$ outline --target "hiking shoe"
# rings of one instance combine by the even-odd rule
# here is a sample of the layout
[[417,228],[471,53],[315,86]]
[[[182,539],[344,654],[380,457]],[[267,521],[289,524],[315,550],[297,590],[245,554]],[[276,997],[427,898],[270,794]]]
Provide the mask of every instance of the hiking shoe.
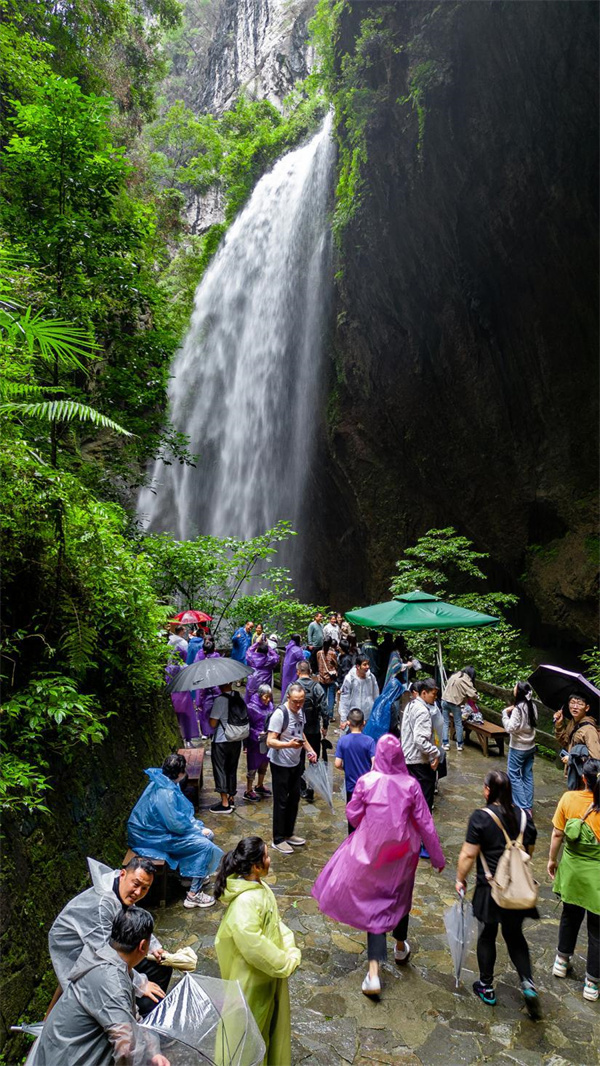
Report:
[[534,1020],[538,1020],[541,1016],[541,1006],[537,990],[532,980],[528,979],[524,979],[521,983],[521,989],[524,999],[526,1008],[530,1017]]
[[567,959],[557,954],[553,966],[552,973],[554,977],[561,978],[565,978],[568,972],[572,970],[571,956]]
[[314,790],[308,788],[305,792],[303,797],[307,803],[314,803]]
[[371,977],[368,973],[362,983],[361,990],[366,996],[376,996],[380,994],[381,990],[381,984],[379,976]]
[[478,980],[473,983],[473,991],[484,1004],[492,1006],[496,1005],[496,995],[493,987],[484,985],[481,981]]
[[231,795],[228,797],[229,801],[229,805],[233,808],[235,808],[235,795]]
[[583,998],[589,1001],[597,1001],[599,997],[599,983],[586,977],[584,982],[583,993]]
[[442,749],[446,751],[449,751],[450,749],[450,743],[448,742],[443,742],[442,745]]
[[185,908],[191,909],[196,907],[203,908],[208,908],[213,906],[216,902],[215,898],[200,891],[193,894],[188,892],[183,904]]
[[279,844],[273,843],[272,847],[279,852],[285,855],[290,855],[294,853],[294,849],[287,841],[283,841]]
[[287,838],[287,843],[294,847],[298,847],[302,846],[306,844],[306,840],[298,836],[291,836],[290,838]]
[[243,798],[251,802],[259,802],[260,798],[259,794],[254,790],[253,790],[243,792]]
[[234,809],[233,805],[225,806],[221,803],[217,803],[209,807],[210,812],[218,814],[229,814],[233,813]]
[[407,940],[404,941],[405,946],[404,950],[400,950],[396,947],[394,947],[394,959],[396,963],[400,965],[405,964],[408,960],[410,956],[411,952],[410,946]]
[[456,748],[457,752],[463,752],[464,748],[464,745],[462,744],[457,744]]
[[262,786],[257,786],[255,790],[259,797],[268,797],[272,795],[271,790]]

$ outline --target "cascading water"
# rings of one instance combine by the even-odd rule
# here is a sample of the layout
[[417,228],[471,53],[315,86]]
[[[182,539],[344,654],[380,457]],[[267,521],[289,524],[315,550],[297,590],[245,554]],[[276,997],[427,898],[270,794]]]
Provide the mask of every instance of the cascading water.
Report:
[[259,182],[249,202],[232,226],[197,290],[190,329],[172,367],[173,376],[169,394],[171,420],[176,428],[189,434],[191,450],[200,455],[198,467],[156,464],[150,487],[141,492],[137,512],[149,531],[171,531],[180,539],[189,539],[201,533],[247,538],[262,532],[281,518],[289,519],[297,530],[302,524],[302,504],[318,416],[322,342],[330,275],[330,232],[328,216],[334,150],[331,135],[331,122],[328,118],[319,133],[306,145],[285,155]]

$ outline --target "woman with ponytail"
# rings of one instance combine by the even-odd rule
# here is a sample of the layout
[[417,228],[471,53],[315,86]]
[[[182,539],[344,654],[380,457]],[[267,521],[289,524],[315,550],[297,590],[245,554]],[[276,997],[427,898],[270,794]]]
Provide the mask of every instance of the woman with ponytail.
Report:
[[291,1033],[288,979],[301,962],[301,955],[291,930],[280,920],[275,896],[265,881],[271,863],[267,846],[260,837],[248,837],[241,840],[235,848],[224,856],[216,876],[214,895],[227,906],[217,934],[215,945],[222,978],[239,982],[265,1042],[266,1050],[263,1066],[291,1066]]
[[[590,1001],[598,1001],[600,974],[600,761],[588,758],[583,765],[583,789],[566,791],[560,799],[553,818],[553,829],[547,870],[554,883],[554,890],[561,898],[563,906],[559,930],[558,950],[553,967],[553,977],[564,978],[572,967],[572,958],[583,919],[587,914],[588,945],[587,964],[582,997]],[[563,842],[564,848],[559,864],[558,855]]]
[[491,877],[495,874],[498,863],[505,849],[506,840],[497,818],[512,841],[516,839],[523,824],[523,846],[531,854],[538,834],[529,814],[513,804],[511,784],[507,774],[493,769],[485,777],[483,790],[486,806],[474,811],[469,821],[465,840],[458,860],[456,890],[461,894],[467,890],[467,877],[476,859],[477,863],[476,885],[473,900],[473,913],[480,923],[477,950],[480,977],[473,985],[473,990],[483,1003],[492,1006],[496,1004],[496,996],[493,984],[497,935],[499,926],[512,962],[521,980],[521,989],[528,1012],[533,1019],[539,1017],[540,1011],[537,991],[533,982],[529,948],[522,929],[524,917],[540,918],[536,908],[522,909],[509,909],[498,906],[492,897],[491,888],[481,857],[485,858]]
[[533,698],[533,692],[529,683],[518,681],[514,688],[514,704],[504,709],[502,713],[503,726],[510,736],[507,768],[512,790],[513,799],[516,806],[531,813],[533,808],[534,790],[533,764],[535,752],[535,736],[538,714]]

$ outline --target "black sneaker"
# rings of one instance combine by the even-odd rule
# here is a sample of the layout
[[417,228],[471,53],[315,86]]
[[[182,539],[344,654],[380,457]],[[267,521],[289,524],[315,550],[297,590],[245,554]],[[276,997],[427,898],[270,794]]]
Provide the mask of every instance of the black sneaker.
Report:
[[220,814],[229,814],[233,813],[234,809],[231,805],[225,807],[222,803],[218,803],[213,805],[209,808],[210,812]]
[[484,1004],[492,1006],[496,1005],[496,995],[493,987],[484,985],[481,981],[478,980],[473,983],[473,991],[481,1000]]
[[529,979],[524,979],[521,983],[521,989],[524,999],[525,1005],[529,1015],[533,1020],[537,1020],[541,1018],[541,1007],[539,997],[533,981]]

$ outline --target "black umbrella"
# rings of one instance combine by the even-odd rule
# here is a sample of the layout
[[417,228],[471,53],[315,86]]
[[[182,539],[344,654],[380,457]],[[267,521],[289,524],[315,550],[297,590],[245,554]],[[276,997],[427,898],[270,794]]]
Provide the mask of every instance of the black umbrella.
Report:
[[552,709],[558,710],[565,706],[571,694],[578,694],[590,704],[590,711],[597,719],[600,711],[600,690],[580,674],[549,665],[540,665],[529,678],[529,682],[540,698],[542,702]]
[[190,691],[224,685],[243,679],[253,672],[250,668],[234,659],[222,657],[216,658],[211,657],[194,663],[184,668],[168,683],[167,688],[169,692]]

